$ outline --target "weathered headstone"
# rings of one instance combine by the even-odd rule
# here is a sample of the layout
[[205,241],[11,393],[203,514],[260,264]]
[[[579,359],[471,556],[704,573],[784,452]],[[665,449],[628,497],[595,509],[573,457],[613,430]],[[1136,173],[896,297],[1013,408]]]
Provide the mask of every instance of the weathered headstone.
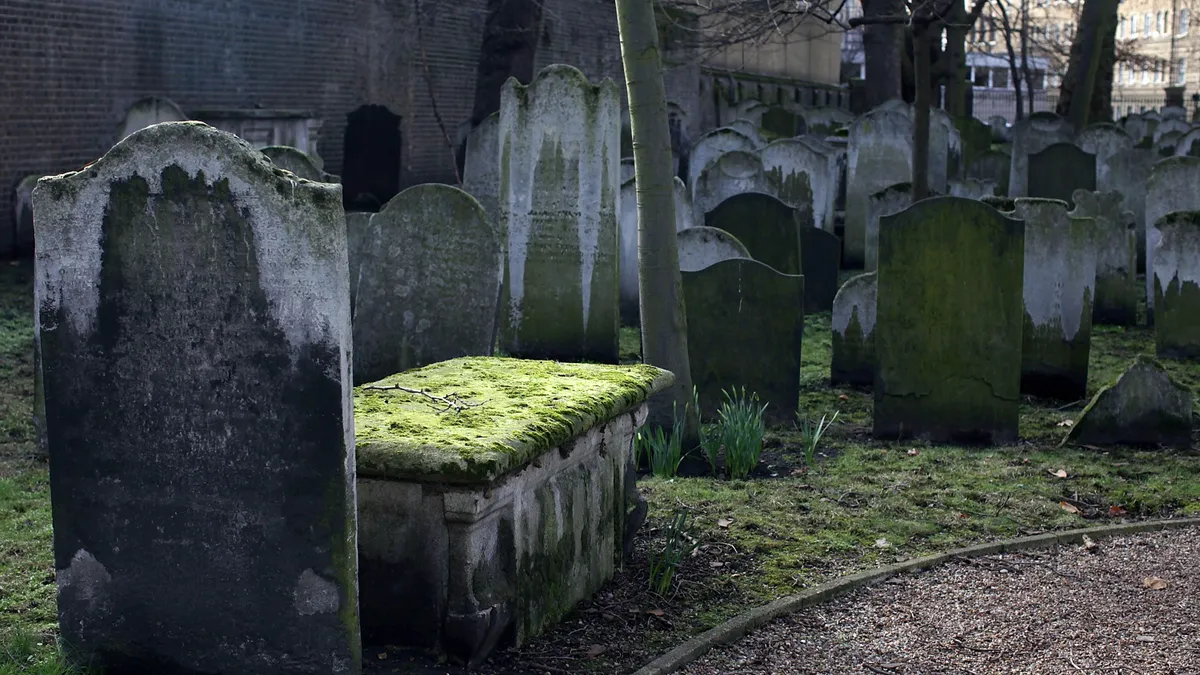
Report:
[[1098,170],[1097,190],[1103,192],[1119,191],[1122,196],[1121,209],[1132,212],[1135,218],[1135,227],[1137,266],[1138,271],[1145,270],[1145,223],[1147,182],[1154,164],[1162,159],[1151,150],[1139,148],[1121,151],[1111,156],[1106,164],[1106,170]]
[[930,113],[930,126],[928,183],[932,191],[942,194],[947,192],[949,179],[958,177],[964,168],[963,159],[962,139],[950,115],[940,108],[931,108]]
[[1016,123],[1012,128],[1012,144],[1007,196],[1013,197],[1036,196],[1053,196],[1042,193],[1034,196],[1027,192],[1028,186],[1034,184],[1029,175],[1029,157],[1056,143],[1070,143],[1073,136],[1072,128],[1066,120],[1052,115],[1040,115],[1036,114]]
[[620,165],[620,180],[622,184],[634,178],[636,174],[634,159],[628,157],[622,159]]
[[325,182],[325,174],[307,154],[295,148],[284,146],[268,146],[259,150],[265,155],[278,167],[287,170],[304,179],[317,182]]
[[619,321],[617,201],[619,192],[619,156],[620,100],[617,86],[609,79],[593,86],[577,68],[554,64],[543,69],[527,87],[511,79],[502,88],[500,117],[501,179],[500,196],[501,230],[507,234],[507,263],[501,309],[500,343],[503,351],[512,356],[558,360],[586,360],[607,363],[617,362]]
[[876,271],[878,264],[878,247],[879,225],[881,217],[898,213],[913,204],[911,183],[903,182],[888,187],[870,196],[868,204],[868,215],[866,236],[864,269],[868,271]]
[[1095,155],[1096,171],[1096,184],[1098,189],[1107,182],[1107,175],[1110,159],[1118,153],[1134,149],[1134,141],[1124,129],[1112,123],[1100,123],[1088,126],[1079,133],[1075,140],[1075,144],[1084,151]]
[[954,121],[962,142],[962,175],[965,175],[966,168],[972,164],[974,160],[990,150],[992,139],[991,129],[983,122],[977,118],[969,116],[957,117]]
[[1077,400],[1086,395],[1096,270],[1096,253],[1093,240],[1095,220],[1067,212],[1067,203],[1057,200],[1018,198],[1011,216],[1025,222],[1023,287],[1024,319],[1020,392],[1040,397]]
[[1000,195],[1007,195],[1010,169],[1012,159],[1010,155],[997,150],[989,150],[974,158],[967,167],[966,174],[968,178],[995,181]]
[[980,199],[990,196],[995,196],[997,187],[995,181],[989,179],[967,178],[966,179],[950,181],[949,188],[949,192],[950,196],[962,197],[972,199]]
[[[747,193],[757,193],[778,196],[779,186],[765,170],[761,157],[756,153],[732,151],[723,154],[711,161],[698,177],[693,194],[693,222],[697,224],[704,222],[706,214],[731,197]],[[804,204],[811,213],[811,199]]]
[[40,176],[32,175],[25,178],[17,185],[15,199],[15,214],[14,223],[15,229],[11,236],[0,242],[0,257],[27,255],[34,250],[34,222],[32,193]]
[[734,106],[734,110],[733,121],[745,121],[751,124],[757,130],[761,125],[761,121],[763,116],[769,108],[767,105],[756,99],[746,99],[739,102]]
[[721,155],[729,152],[736,151],[754,153],[758,150],[751,139],[739,131],[726,127],[722,127],[706,133],[696,140],[689,157],[687,186],[694,199],[697,194],[696,184],[702,171],[714,160]]
[[836,295],[832,308],[831,373],[831,385],[838,385],[871,386],[874,382],[876,366],[874,331],[876,320],[876,274],[872,272],[856,276],[846,281]]
[[714,227],[698,226],[677,232],[677,245],[680,268],[684,272],[695,272],[722,261],[737,258],[751,258],[747,249],[738,239],[729,233]]
[[831,310],[838,287],[841,253],[841,240],[834,234],[806,224],[799,227],[801,255],[801,272],[805,278],[805,304],[807,312],[822,312]]
[[1187,109],[1180,105],[1165,105],[1160,109],[1160,114],[1163,120],[1174,119],[1181,120],[1186,122],[1188,115]]
[[462,178],[464,191],[475,197],[488,215],[495,227],[499,228],[501,223],[499,204],[500,173],[499,168],[499,113],[492,113],[469,133],[466,142],[466,152]]
[[128,109],[117,134],[116,141],[118,142],[137,131],[158,123],[178,121],[184,121],[188,118],[178,105],[168,99],[157,97],[149,97],[134,102]]
[[1178,132],[1178,137],[1181,137],[1189,131],[1190,127],[1189,123],[1182,119],[1176,118],[1164,118],[1159,122],[1154,131],[1153,138],[1156,146],[1165,135]]
[[1005,117],[999,115],[995,115],[988,118],[988,125],[991,131],[993,141],[1006,143],[1011,142],[1012,138],[1011,130]]
[[1200,192],[1197,188],[1200,183],[1200,157],[1181,156],[1167,158],[1154,164],[1147,182],[1145,206],[1145,248],[1146,252],[1145,297],[1147,304],[1147,318],[1152,326],[1155,320],[1154,311],[1154,295],[1153,252],[1159,241],[1159,233],[1156,225],[1159,219],[1170,212],[1200,210]]
[[1200,143],[1196,142],[1200,140],[1200,127],[1191,129],[1178,140],[1176,144],[1175,155],[1200,156]]
[[1168,214],[1157,221],[1156,226],[1160,234],[1160,239],[1153,253],[1153,272],[1156,314],[1155,319],[1156,353],[1161,358],[1200,360],[1200,211],[1176,211]]
[[829,232],[833,231],[834,211],[834,194],[836,178],[829,154],[817,150],[812,143],[796,139],[785,139],[770,143],[760,153],[764,169],[774,185],[778,186],[778,198],[795,208],[812,207],[814,225]]
[[935,441],[1007,443],[1017,439],[1021,357],[1024,224],[979,201],[949,197],[924,199],[901,212],[881,219],[875,340],[878,368],[874,397],[874,435],[879,438],[916,437]]
[[376,381],[399,372],[464,356],[488,356],[493,353],[503,260],[502,238],[477,200],[459,188],[441,184],[424,184],[405,189],[369,220],[368,226],[350,231],[351,252],[358,275],[350,281],[354,308],[354,384]]
[[850,128],[846,201],[844,245],[844,261],[848,267],[857,267],[865,263],[868,201],[870,196],[896,183],[911,180],[912,124],[908,116],[902,111],[877,109],[857,119]]
[[780,106],[769,106],[760,119],[762,129],[778,137],[789,138],[807,133],[807,125],[804,116]]
[[35,338],[40,352],[50,456],[59,626],[73,662],[116,672],[319,674],[360,672],[355,512],[355,465],[350,374],[351,333],[345,231],[339,186],[296,181],[235,136],[198,123],[162,123],[132,134],[83,171],[42,180],[34,192],[37,237]]
[[688,312],[688,349],[692,378],[699,395],[702,415],[712,418],[723,399],[722,392],[744,387],[747,393],[756,393],[761,402],[768,404],[766,415],[775,420],[793,420],[799,403],[799,389],[804,317],[804,276],[783,274],[756,260],[733,259],[723,261],[697,271],[682,273],[683,293]]
[[1152,137],[1152,130],[1146,119],[1141,114],[1135,113],[1126,117],[1122,125],[1124,129],[1134,141],[1135,146],[1141,143],[1144,138]]
[[800,239],[800,225],[797,221],[797,211],[771,195],[756,193],[741,193],[727,199],[706,215],[705,225],[723,230],[734,236],[744,245],[753,258],[785,274],[801,274]]
[[1072,196],[1076,207],[1072,215],[1093,219],[1092,234],[1096,252],[1096,281],[1093,293],[1093,322],[1098,324],[1131,326],[1137,324],[1137,305],[1141,292],[1134,272],[1136,261],[1133,214],[1121,208],[1122,196],[1119,192],[1094,192],[1079,190]]
[[1162,444],[1187,449],[1191,444],[1193,407],[1193,393],[1186,387],[1172,379],[1162,366],[1149,356],[1139,355],[1131,366],[1113,385],[1102,388],[1094,397],[1072,426],[1062,444],[1076,444],[1088,446],[1127,445],[1156,447]]
[[1083,150],[1072,143],[1056,143],[1029,155],[1027,161],[1028,184],[1023,194],[1032,198],[1055,199],[1069,203],[1075,190],[1080,189],[1092,191],[1096,190],[1096,156]]
[[1173,130],[1161,135],[1156,135],[1153,144],[1155,153],[1160,157],[1169,157],[1177,154],[1177,144],[1182,140],[1184,133],[1177,130]]
[[766,146],[767,142],[760,130],[755,123],[745,119],[739,119],[732,122],[727,126],[732,129],[742,134],[751,140],[756,150]]
[[[814,203],[814,223],[826,231],[833,232],[837,221],[837,211],[844,208],[846,186],[847,154],[844,144],[840,147],[822,138],[811,136],[799,136],[795,140],[804,144],[824,158],[827,166],[825,173],[828,177],[828,186],[826,192],[826,202],[824,206]],[[819,181],[812,179],[814,195],[821,189],[814,185]],[[817,219],[817,213],[823,213],[823,221]]]

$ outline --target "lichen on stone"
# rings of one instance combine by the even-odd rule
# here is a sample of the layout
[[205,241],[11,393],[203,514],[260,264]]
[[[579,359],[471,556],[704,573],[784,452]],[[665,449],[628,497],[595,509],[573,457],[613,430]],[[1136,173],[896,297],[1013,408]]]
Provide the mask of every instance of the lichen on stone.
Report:
[[[616,366],[488,357],[465,357],[398,374],[355,389],[355,418],[358,476],[463,484],[488,483],[535,460],[539,455],[634,407],[671,384],[673,374],[649,365]],[[377,389],[393,385],[422,390],[433,396],[455,395],[469,407],[445,411],[435,401],[399,390]]]

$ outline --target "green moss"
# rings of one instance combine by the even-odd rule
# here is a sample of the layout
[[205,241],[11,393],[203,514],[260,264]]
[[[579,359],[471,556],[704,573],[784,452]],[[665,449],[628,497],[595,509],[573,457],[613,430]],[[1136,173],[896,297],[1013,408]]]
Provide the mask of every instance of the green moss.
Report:
[[1178,276],[1172,277],[1166,289],[1162,288],[1161,281],[1156,275],[1154,280],[1155,302],[1156,353],[1161,357],[1166,358],[1200,360],[1200,321],[1196,321],[1200,313],[1200,286],[1191,281],[1183,281]]
[[[669,372],[647,365],[613,366],[470,356],[395,375],[355,390],[355,416],[358,474],[362,476],[462,483],[487,483],[536,459],[539,455],[597,425],[631,409],[670,384],[674,378]],[[377,390],[368,388],[394,385],[418,389],[435,396],[455,395],[471,405],[459,411],[442,412],[437,403],[397,390]]]

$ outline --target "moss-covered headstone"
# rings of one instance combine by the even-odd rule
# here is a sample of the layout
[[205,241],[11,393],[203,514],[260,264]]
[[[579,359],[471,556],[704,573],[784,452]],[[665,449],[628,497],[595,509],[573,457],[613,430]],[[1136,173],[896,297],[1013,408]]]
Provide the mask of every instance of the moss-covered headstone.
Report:
[[1073,401],[1084,397],[1087,388],[1093,301],[1096,277],[1095,219],[1068,212],[1066,203],[1058,200],[1018,198],[1011,216],[1025,222],[1023,290],[1024,322],[1022,345],[1021,393]]
[[[730,197],[747,193],[759,193],[778,197],[780,186],[766,172],[760,156],[755,152],[732,151],[723,154],[710,161],[698,178],[693,193],[693,222],[699,224],[705,221],[706,215]],[[803,203],[811,212],[811,198]]]
[[783,139],[768,144],[760,153],[764,169],[771,180],[778,188],[778,195],[781,200],[795,208],[812,208],[814,225],[829,232],[833,232],[834,204],[837,177],[836,167],[830,160],[831,149],[825,152],[819,151],[814,143],[798,139]]
[[1073,143],[1061,142],[1052,144],[1040,151],[1029,155],[1027,172],[1028,184],[1022,196],[1060,200],[1070,204],[1074,192],[1079,189],[1091,191],[1096,190],[1096,156],[1083,150]]
[[988,179],[967,178],[965,179],[949,181],[949,195],[953,196],[979,200],[988,197],[992,197],[996,195],[997,184],[992,180]]
[[714,227],[698,226],[677,232],[677,245],[680,270],[686,272],[698,271],[725,260],[737,258],[752,258],[745,246],[735,237],[729,233]]
[[879,372],[875,383],[874,432],[878,438],[915,437],[941,442],[1012,442],[1017,436],[1021,357],[1024,224],[981,202],[953,197],[938,197],[920,201],[902,212],[881,219],[875,340]]
[[1134,229],[1136,253],[1136,274],[1145,269],[1145,243],[1146,229],[1145,224],[1147,184],[1153,165],[1161,159],[1150,150],[1134,148],[1119,151],[1109,157],[1103,166],[1098,168],[1097,190],[1101,192],[1110,192],[1117,191],[1122,195],[1121,210],[1131,212],[1134,218]]
[[877,109],[855,120],[850,129],[848,149],[847,182],[845,205],[844,262],[848,268],[858,268],[864,264],[866,251],[866,232],[868,220],[868,203],[870,196],[894,184],[911,180],[912,123],[907,113],[899,110]]
[[701,172],[714,160],[727,152],[738,151],[753,153],[757,151],[753,141],[743,133],[728,127],[723,127],[709,131],[699,137],[693,145],[688,162],[688,175],[687,184],[692,195],[696,196],[696,184]]
[[462,181],[462,189],[477,199],[496,228],[500,227],[502,221],[499,208],[500,173],[499,168],[499,112],[489,115],[467,135]]
[[616,363],[618,356],[619,312],[617,203],[619,188],[620,95],[610,78],[593,86],[577,68],[554,64],[543,69],[527,87],[510,78],[502,88],[500,118],[500,196],[501,230],[507,233],[507,260],[501,306],[500,347],[506,354],[522,357]]
[[304,179],[316,182],[325,182],[325,174],[311,157],[299,149],[288,146],[266,146],[259,151],[266,155],[276,166],[291,172]]
[[797,275],[785,275],[758,261],[745,259],[730,259],[694,272],[682,272],[683,291],[688,313],[688,348],[693,382],[699,392],[702,414],[712,417],[724,398],[722,392],[744,387],[747,393],[757,393],[760,401],[768,404],[767,415],[773,419],[792,421],[798,406],[801,357],[804,322],[804,277]]
[[1107,325],[1136,325],[1138,300],[1141,292],[1134,270],[1136,266],[1136,238],[1132,213],[1122,209],[1122,195],[1118,192],[1094,192],[1079,190],[1074,195],[1075,215],[1094,219],[1093,236],[1097,255],[1095,289],[1093,299],[1093,323]]
[[40,354],[49,449],[59,627],[72,662],[110,672],[310,674],[360,673],[351,372],[351,329],[345,229],[340,186],[306,181],[276,167],[236,136],[196,122],[169,122],[136,131],[82,171],[40,181],[33,194],[38,245],[35,337]]
[[1187,359],[1200,360],[1200,211],[1172,212],[1157,221],[1157,227],[1161,238],[1153,253],[1153,269],[1156,314],[1155,329],[1157,355],[1161,358]]
[[797,219],[797,211],[773,196],[754,192],[746,192],[728,198],[706,216],[705,225],[728,232],[743,244],[753,258],[785,274],[800,274],[802,269],[800,254],[800,224]]
[[1165,445],[1186,448],[1191,445],[1193,409],[1193,393],[1186,387],[1172,379],[1162,366],[1151,357],[1140,354],[1114,384],[1103,388],[1097,393],[1072,426],[1062,445],[1072,444],[1096,446],[1120,445],[1151,446]]
[[805,306],[807,312],[822,312],[831,310],[835,296],[838,291],[842,242],[835,234],[807,225],[801,225],[799,229],[801,256],[801,272],[805,278]]
[[870,196],[868,203],[865,245],[865,257],[864,270],[873,271],[877,269],[879,253],[878,245],[879,225],[881,217],[898,213],[912,204],[912,183],[904,182],[892,185]]
[[976,158],[989,151],[992,143],[992,129],[980,119],[972,116],[955,117],[954,122],[962,142],[962,159],[963,167],[969,167]]
[[1010,166],[1012,161],[1011,155],[997,150],[989,150],[974,157],[966,167],[966,177],[995,181],[1000,195],[1008,195]]
[[1126,131],[1116,124],[1106,122],[1089,125],[1078,134],[1075,140],[1075,144],[1084,151],[1096,156],[1096,179],[1097,189],[1104,189],[1104,185],[1107,181],[1107,175],[1110,159],[1118,153],[1134,149],[1134,142],[1132,138]]
[[441,184],[422,184],[406,189],[389,201],[382,211],[370,217],[368,227],[349,229],[352,265],[357,272],[350,285],[354,309],[354,379],[357,384],[374,381],[405,370],[458,357],[491,355],[494,347],[503,258],[502,239],[478,201],[459,188]]
[[[1029,174],[1029,157],[1056,143],[1070,143],[1074,135],[1072,127],[1067,120],[1051,113],[1035,114],[1025,119],[1016,122],[1011,129],[1012,141],[1007,195],[1011,197],[1040,196],[1055,197],[1044,193],[1033,195],[1027,192],[1029,186],[1035,185]],[[1077,189],[1085,186],[1076,184]]]
[[871,386],[874,382],[876,366],[874,331],[876,320],[876,297],[877,291],[876,274],[872,272],[856,276],[848,280],[837,293],[832,307],[832,329],[831,384],[835,386],[845,384],[859,386]]
[[1145,216],[1145,247],[1146,253],[1145,296],[1147,304],[1147,318],[1152,326],[1155,320],[1154,310],[1155,304],[1153,252],[1160,241],[1160,234],[1157,225],[1159,219],[1171,212],[1200,210],[1200,161],[1200,157],[1178,156],[1166,158],[1154,164],[1146,185]]

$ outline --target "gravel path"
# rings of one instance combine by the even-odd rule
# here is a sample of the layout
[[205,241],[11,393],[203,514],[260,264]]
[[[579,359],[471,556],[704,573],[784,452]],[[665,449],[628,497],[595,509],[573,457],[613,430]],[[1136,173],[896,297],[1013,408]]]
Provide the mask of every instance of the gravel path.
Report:
[[982,675],[1107,673],[1173,675],[1200,675],[1200,529],[1151,533],[1104,540],[1092,545],[957,561],[922,574],[901,577],[773,622],[733,645],[713,651],[681,672],[698,675],[833,673]]

